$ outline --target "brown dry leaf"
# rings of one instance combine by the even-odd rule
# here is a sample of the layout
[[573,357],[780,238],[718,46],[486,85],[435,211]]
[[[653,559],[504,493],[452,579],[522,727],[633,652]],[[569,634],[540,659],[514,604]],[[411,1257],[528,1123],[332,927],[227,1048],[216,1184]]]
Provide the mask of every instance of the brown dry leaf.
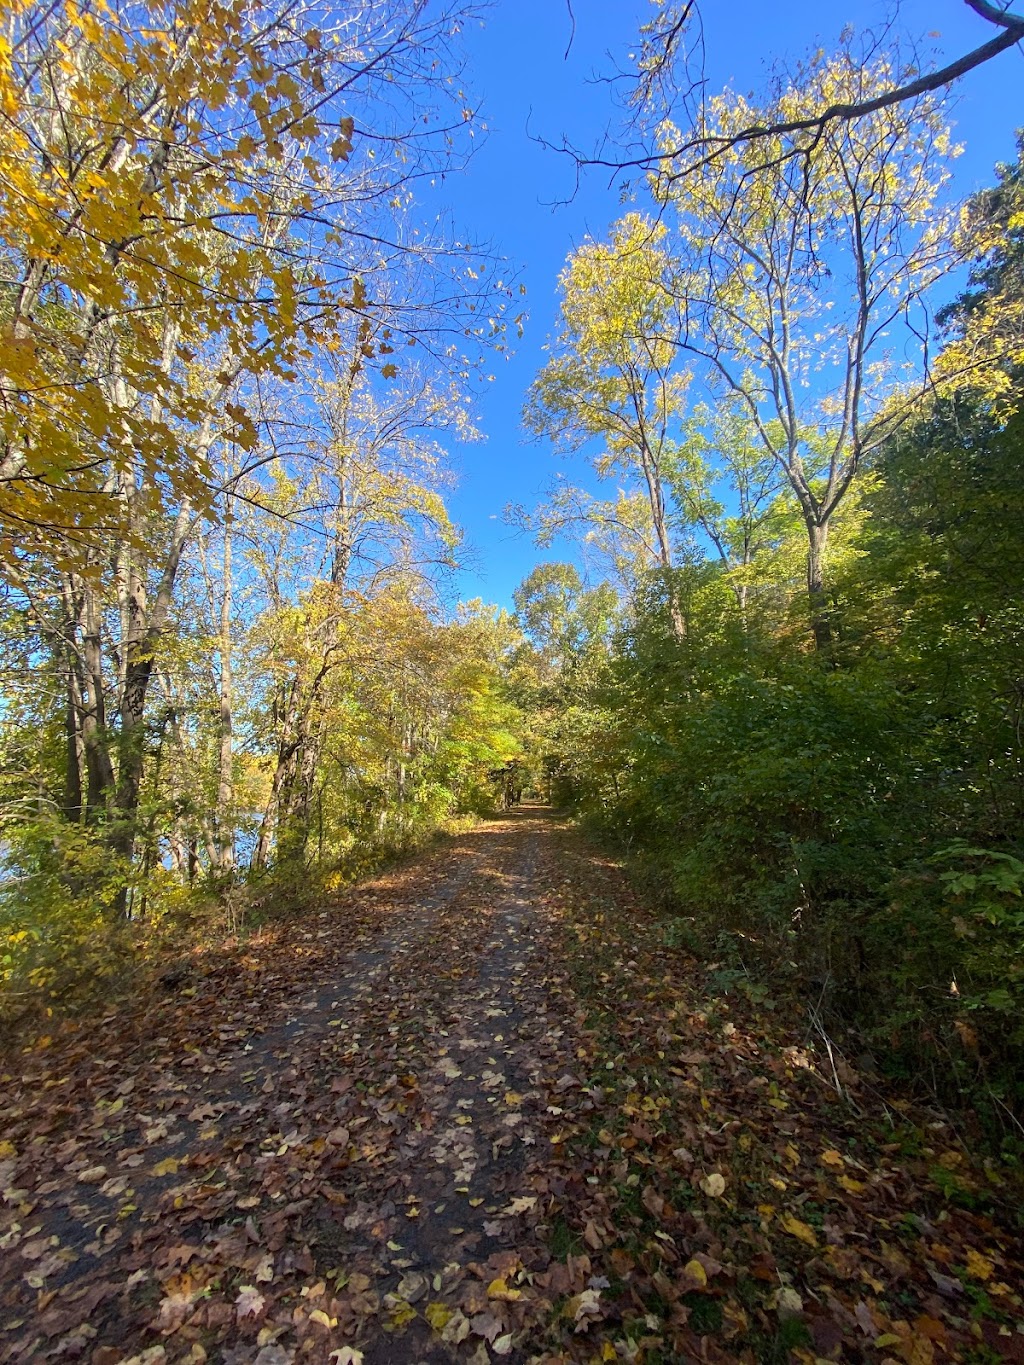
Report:
[[264,1297],[254,1286],[242,1286],[235,1302],[236,1313],[239,1320],[249,1317],[258,1317],[264,1311],[266,1304]]
[[483,1338],[491,1344],[501,1333],[504,1325],[492,1312],[475,1314],[470,1321],[470,1325],[472,1333]]
[[441,1340],[450,1345],[455,1345],[465,1340],[470,1335],[470,1322],[460,1310],[456,1308],[440,1333]]

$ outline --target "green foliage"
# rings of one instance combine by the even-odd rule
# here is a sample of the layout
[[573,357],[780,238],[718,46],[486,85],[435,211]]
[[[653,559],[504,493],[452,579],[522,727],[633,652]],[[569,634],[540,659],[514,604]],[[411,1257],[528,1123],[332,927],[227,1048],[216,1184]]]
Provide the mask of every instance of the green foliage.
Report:
[[[802,995],[839,1038],[849,1029],[885,1066],[953,1101],[970,1101],[998,1127],[1024,1111],[1024,705],[1024,495],[1019,474],[1024,441],[1020,374],[1004,351],[997,385],[951,386],[909,417],[902,399],[887,407],[881,383],[864,399],[876,414],[874,448],[861,450],[854,480],[831,515],[821,602],[829,648],[812,650],[806,628],[804,498],[792,478],[788,491],[768,455],[774,437],[752,408],[695,409],[663,463],[674,528],[691,536],[682,566],[634,574],[628,616],[578,685],[552,692],[546,726],[559,791],[595,829],[627,850],[665,910],[664,949],[685,949],[714,961],[719,983],[754,988],[758,974],[775,976],[772,988]],[[953,328],[950,376],[958,347],[975,341],[979,317],[1011,350],[1020,308],[1018,160],[967,214],[978,258],[969,292],[946,315]],[[821,388],[807,387],[802,475],[819,501],[832,485]],[[787,213],[781,200],[754,198],[742,227]],[[683,205],[693,232],[706,231],[714,214],[690,192]],[[758,310],[760,295],[737,274],[729,307]],[[800,278],[810,316],[819,305],[817,280]],[[705,192],[722,190],[710,172]],[[921,212],[922,241],[933,231]]]
[[21,1010],[39,1002],[55,1003],[87,994],[97,995],[124,964],[123,939],[128,927],[112,913],[128,874],[94,832],[67,822],[55,813],[45,813],[19,826],[17,843],[8,845],[0,891],[0,1020],[15,1019]]

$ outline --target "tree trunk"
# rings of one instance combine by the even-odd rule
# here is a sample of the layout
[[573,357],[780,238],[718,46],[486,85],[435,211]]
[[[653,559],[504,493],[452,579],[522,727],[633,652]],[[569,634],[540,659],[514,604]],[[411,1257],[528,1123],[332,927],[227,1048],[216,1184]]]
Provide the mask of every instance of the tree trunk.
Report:
[[827,595],[824,564],[829,528],[828,523],[808,522],[807,590],[812,630],[817,652],[826,653],[832,649],[833,637],[830,608]]
[[89,583],[82,586],[82,635],[81,658],[82,674],[78,680],[82,706],[80,725],[86,766],[86,817],[94,821],[109,808],[115,785],[115,775],[109,751],[106,720],[101,632],[101,614],[94,589]]
[[[186,500],[178,510],[160,580],[151,608],[148,602],[144,580],[134,568],[129,568],[127,582],[121,586],[125,604],[128,638],[124,643],[123,685],[119,710],[119,765],[109,846],[129,864],[134,856],[137,816],[145,765],[145,708],[157,651],[172,608],[175,583],[182,554],[193,521],[191,504]],[[116,902],[116,910],[123,915],[127,902],[127,888]]]
[[222,571],[223,575],[219,639],[220,675],[219,754],[216,826],[217,834],[217,869],[222,874],[230,874],[234,866],[233,711],[232,646],[231,642],[232,566],[231,517],[229,508],[225,515]]
[[65,732],[66,740],[65,782],[63,806],[65,818],[71,823],[80,823],[83,813],[82,759],[83,751],[79,721],[81,708],[74,668],[69,659],[66,672]]

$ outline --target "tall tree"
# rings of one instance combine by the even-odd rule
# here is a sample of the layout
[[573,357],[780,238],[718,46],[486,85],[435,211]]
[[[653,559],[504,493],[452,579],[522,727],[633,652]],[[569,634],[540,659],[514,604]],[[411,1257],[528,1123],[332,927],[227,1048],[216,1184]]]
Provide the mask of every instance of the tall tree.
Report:
[[[668,162],[658,190],[677,213],[679,269],[670,289],[686,320],[680,346],[691,364],[700,365],[711,386],[742,411],[767,455],[774,460],[800,506],[807,537],[807,588],[815,645],[827,651],[833,636],[826,591],[828,535],[832,518],[868,458],[908,415],[922,386],[923,356],[897,363],[927,323],[924,296],[949,265],[948,226],[940,201],[954,147],[940,109],[925,95],[915,100],[884,106],[858,120],[751,142],[740,140],[683,182],[675,180]],[[752,122],[794,120],[828,100],[866,99],[887,85],[891,69],[883,58],[864,68],[849,40],[833,55],[815,54],[796,83],[778,75],[766,103],[756,106],[731,93],[708,101],[704,135],[725,140]],[[676,130],[664,129],[665,147],[671,146]]]
[[[549,436],[561,451],[593,448],[592,465],[600,478],[618,481],[645,501],[647,510],[641,544],[649,565],[669,574],[673,566],[673,544],[666,501],[665,468],[674,433],[678,427],[688,380],[678,365],[682,328],[681,314],[669,287],[670,259],[665,247],[666,227],[633,212],[617,223],[608,242],[587,242],[572,253],[560,279],[562,294],[559,331],[552,356],[533,382],[525,412],[526,425],[533,433]],[[673,610],[676,633],[686,633],[681,612]]]
[[[402,339],[417,331],[436,353],[445,351],[445,314],[470,288],[466,251],[394,231],[395,211],[420,176],[452,163],[454,131],[468,115],[451,49],[460,11],[402,0],[358,0],[344,8],[173,0],[61,6],[39,2],[11,6],[0,51],[0,99],[6,130],[0,149],[0,241],[6,277],[0,307],[5,343],[0,382],[0,549],[3,559],[29,536],[45,538],[50,554],[81,569],[91,532],[118,524],[126,511],[117,486],[143,469],[150,498],[208,503],[208,421],[240,374],[285,373],[311,341],[345,327],[346,313],[377,321],[384,312]],[[419,284],[402,311],[387,297],[386,276],[412,256],[418,259]],[[187,371],[198,353],[214,358],[224,380],[195,388]],[[240,401],[229,412],[238,442],[253,444],[253,416]]]

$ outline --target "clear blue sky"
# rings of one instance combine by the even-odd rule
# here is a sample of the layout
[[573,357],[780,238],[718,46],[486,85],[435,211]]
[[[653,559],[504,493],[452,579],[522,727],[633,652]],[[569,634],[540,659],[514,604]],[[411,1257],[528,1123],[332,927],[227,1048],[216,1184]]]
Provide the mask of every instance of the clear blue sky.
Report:
[[[570,250],[588,233],[599,237],[622,209],[617,185],[604,172],[590,171],[573,198],[572,164],[530,139],[532,135],[589,147],[617,117],[608,86],[598,79],[633,50],[639,24],[652,10],[643,0],[573,0],[575,33],[566,0],[496,0],[483,25],[467,34],[469,86],[482,105],[488,132],[466,171],[447,178],[443,194],[457,226],[473,238],[490,242],[521,269],[531,318],[514,355],[491,366],[496,376],[477,408],[486,441],[453,451],[460,483],[450,507],[467,535],[472,565],[457,578],[458,595],[510,605],[513,588],[540,558],[572,557],[569,547],[543,552],[502,523],[502,511],[509,501],[533,506],[557,472],[583,477],[542,444],[526,443],[519,427],[524,394],[543,359],[542,347],[557,325],[557,277]],[[709,88],[758,89],[767,65],[776,57],[796,57],[818,43],[831,47],[845,23],[860,27],[878,23],[890,7],[867,0],[780,0],[704,0]],[[960,81],[954,116],[965,153],[955,164],[954,191],[960,197],[992,182],[995,162],[1013,159],[1015,128],[1024,123],[1024,55],[1012,49]],[[960,0],[903,0],[900,27],[917,38],[930,38],[940,64],[988,39],[993,31]]]

